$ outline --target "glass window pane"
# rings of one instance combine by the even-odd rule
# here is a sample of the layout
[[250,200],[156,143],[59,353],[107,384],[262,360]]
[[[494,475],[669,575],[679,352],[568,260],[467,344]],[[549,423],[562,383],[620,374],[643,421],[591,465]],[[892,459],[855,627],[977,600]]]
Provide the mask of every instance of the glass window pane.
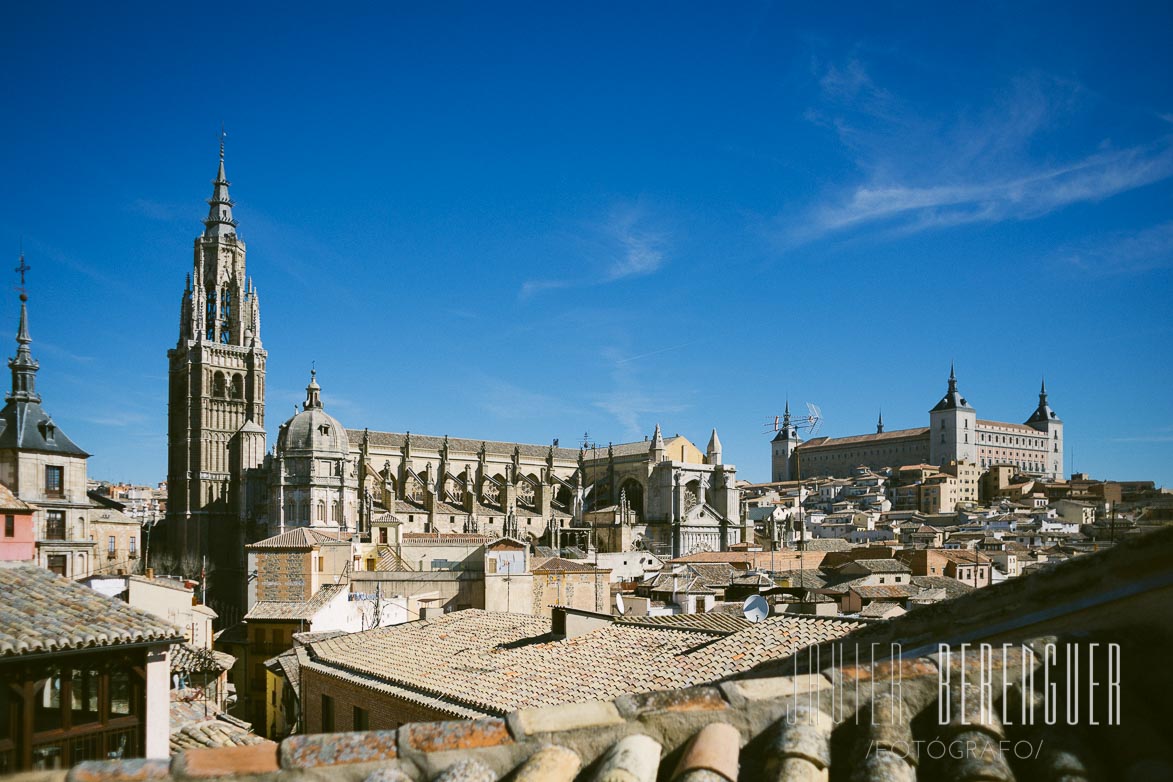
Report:
[[111,671],[109,679],[110,695],[110,717],[128,716],[134,713],[133,702],[133,691],[131,686],[129,672],[125,670],[116,669]]
[[73,670],[71,677],[72,724],[77,725],[98,721],[98,697],[99,675],[97,671],[83,670]]
[[48,677],[37,683],[37,692],[35,698],[34,728],[37,732],[61,728],[63,723],[62,716],[61,699],[62,691],[61,668],[55,667],[48,670]]

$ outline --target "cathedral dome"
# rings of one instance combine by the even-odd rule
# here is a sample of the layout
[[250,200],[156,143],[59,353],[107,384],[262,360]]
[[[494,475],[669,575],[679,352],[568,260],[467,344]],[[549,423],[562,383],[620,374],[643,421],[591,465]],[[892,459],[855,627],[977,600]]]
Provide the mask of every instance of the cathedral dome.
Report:
[[349,441],[345,429],[338,420],[326,413],[322,406],[320,395],[320,388],[315,379],[316,372],[311,372],[311,381],[307,388],[307,397],[302,409],[282,425],[279,432],[277,443],[278,452],[285,452],[293,450],[307,450],[345,454],[349,453]]

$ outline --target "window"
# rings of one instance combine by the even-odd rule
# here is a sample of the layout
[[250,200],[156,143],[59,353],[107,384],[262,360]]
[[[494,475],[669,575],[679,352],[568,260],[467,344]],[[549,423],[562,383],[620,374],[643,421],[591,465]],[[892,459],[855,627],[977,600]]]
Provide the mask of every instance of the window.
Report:
[[51,510],[46,512],[46,525],[45,538],[49,540],[66,540],[65,517],[65,513],[62,511]]
[[369,714],[366,710],[354,705],[353,709],[352,724],[353,730],[360,731],[364,731],[369,729]]
[[324,572],[324,557],[319,557],[317,561],[317,569],[319,573]]
[[210,340],[214,340],[214,326],[216,314],[216,307],[214,299],[208,298],[206,303],[205,312],[206,334],[206,339]]
[[47,566],[50,571],[60,576],[67,576],[67,555],[49,555],[47,558]]
[[132,558],[136,556],[137,543],[137,539],[133,535],[128,538],[128,548],[129,554]]
[[116,550],[116,537],[112,535],[108,537],[108,554],[114,554]]
[[15,519],[14,515],[6,515],[5,519],[4,536],[10,538],[15,536]]
[[388,533],[386,527],[379,527],[379,542],[382,544],[388,544]]
[[335,724],[334,701],[332,697],[325,695],[321,695],[321,732],[334,732],[335,728]]
[[232,297],[231,292],[226,288],[221,289],[220,304],[220,342],[223,344],[230,344],[231,340],[231,325]]
[[50,497],[62,497],[64,494],[63,479],[63,466],[50,466],[45,467],[45,494]]

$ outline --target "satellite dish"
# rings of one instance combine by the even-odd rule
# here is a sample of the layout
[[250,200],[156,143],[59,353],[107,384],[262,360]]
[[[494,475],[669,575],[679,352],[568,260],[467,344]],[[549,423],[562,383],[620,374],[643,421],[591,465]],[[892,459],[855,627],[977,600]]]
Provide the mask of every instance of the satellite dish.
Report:
[[626,611],[625,603],[621,593],[617,593],[615,600],[616,609],[619,616],[623,616]]
[[769,608],[765,599],[760,595],[752,595],[744,601],[742,612],[744,617],[751,623],[756,623],[766,619],[769,613]]

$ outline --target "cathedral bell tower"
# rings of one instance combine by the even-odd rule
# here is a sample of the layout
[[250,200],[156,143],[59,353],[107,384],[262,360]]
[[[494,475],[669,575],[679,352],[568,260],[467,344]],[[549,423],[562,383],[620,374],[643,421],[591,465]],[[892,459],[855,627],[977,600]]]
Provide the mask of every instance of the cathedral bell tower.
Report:
[[194,241],[194,263],[182,297],[177,347],[169,351],[168,463],[168,541],[179,567],[187,575],[198,575],[207,560],[209,600],[224,608],[241,606],[244,599],[244,545],[253,505],[245,479],[264,457],[264,407],[266,355],[260,339],[259,299],[245,268],[246,246],[236,233],[221,141],[219,166],[203,234]]

